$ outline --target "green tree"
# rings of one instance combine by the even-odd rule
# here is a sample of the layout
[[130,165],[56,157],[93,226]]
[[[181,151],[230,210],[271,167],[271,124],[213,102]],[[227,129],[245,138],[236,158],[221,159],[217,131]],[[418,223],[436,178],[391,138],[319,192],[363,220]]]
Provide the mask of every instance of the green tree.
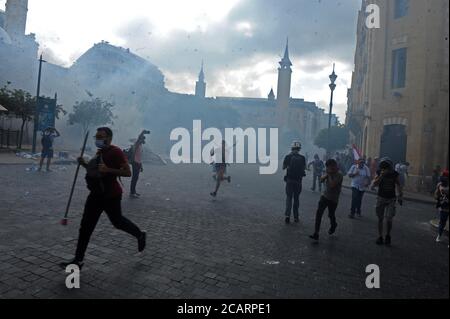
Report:
[[[334,152],[345,148],[349,141],[349,132],[348,128],[342,125],[331,127],[330,132],[330,141],[329,145],[330,149],[329,151],[333,153]],[[326,150],[328,146],[328,129],[322,129],[319,133],[315,140],[315,145]]]
[[69,125],[80,125],[83,130],[83,134],[86,134],[89,129],[94,126],[113,124],[113,120],[116,118],[113,113],[114,104],[100,99],[101,98],[94,98],[91,100],[85,100],[81,102],[76,102],[73,108],[73,112],[69,114],[69,118],[68,121]]
[[[36,107],[36,97],[25,91],[20,89],[9,89],[9,83],[1,88],[0,89],[0,104],[7,108],[8,112],[17,116],[22,120],[19,139],[18,148],[22,148],[24,129],[27,122],[33,120]],[[59,118],[60,114],[67,114],[62,105],[57,105],[56,112],[56,118],[60,119]]]

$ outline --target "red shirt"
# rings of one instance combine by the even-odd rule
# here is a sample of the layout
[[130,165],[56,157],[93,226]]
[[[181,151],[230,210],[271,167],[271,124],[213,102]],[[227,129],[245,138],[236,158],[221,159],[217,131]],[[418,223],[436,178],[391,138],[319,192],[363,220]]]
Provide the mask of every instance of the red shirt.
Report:
[[[108,167],[114,169],[120,169],[124,164],[128,165],[128,161],[123,151],[119,147],[112,145],[106,149],[101,150],[102,159],[104,164]],[[111,197],[116,197],[121,196],[123,192],[122,188],[117,179],[117,175],[112,179],[112,183],[111,187],[112,191]]]

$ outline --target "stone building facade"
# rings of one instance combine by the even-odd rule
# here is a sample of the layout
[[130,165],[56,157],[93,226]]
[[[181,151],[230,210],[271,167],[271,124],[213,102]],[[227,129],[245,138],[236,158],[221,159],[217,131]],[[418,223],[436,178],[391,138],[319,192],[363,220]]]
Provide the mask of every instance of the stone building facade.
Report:
[[[408,161],[411,165],[407,188],[414,190],[430,190],[430,176],[435,166],[448,167],[449,117],[449,41],[449,0],[364,0],[358,19],[355,64],[351,88],[348,95],[348,108],[346,122],[351,131],[351,141],[358,145],[365,155],[373,158],[388,156],[396,162]],[[367,15],[365,7],[370,4],[376,4],[380,9],[381,24],[379,29],[368,29],[366,23]]]

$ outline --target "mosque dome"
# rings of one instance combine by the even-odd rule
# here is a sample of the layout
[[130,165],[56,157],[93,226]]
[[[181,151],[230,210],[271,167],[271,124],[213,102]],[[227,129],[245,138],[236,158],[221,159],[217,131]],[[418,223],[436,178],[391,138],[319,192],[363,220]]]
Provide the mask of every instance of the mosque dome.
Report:
[[0,43],[11,44],[12,44],[12,42],[10,36],[8,34],[4,29],[0,27]]

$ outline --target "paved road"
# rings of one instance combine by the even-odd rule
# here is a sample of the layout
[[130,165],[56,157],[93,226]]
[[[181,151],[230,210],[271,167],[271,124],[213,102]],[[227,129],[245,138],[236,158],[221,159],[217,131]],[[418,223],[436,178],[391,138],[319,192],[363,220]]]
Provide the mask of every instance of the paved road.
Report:
[[[81,280],[81,290],[68,290],[65,286],[65,273],[56,266],[62,260],[71,258],[75,247],[80,217],[86,192],[82,178],[77,185],[69,226],[65,228],[58,224],[64,209],[74,167],[49,173],[26,172],[25,166],[0,166],[0,298],[266,298],[449,298],[449,255],[448,242],[439,245],[434,242],[435,234],[427,222],[435,216],[434,207],[410,202],[398,212],[393,237],[393,248],[379,247],[374,244],[376,238],[375,197],[367,196],[364,203],[364,218],[352,221],[348,219],[350,192],[344,189],[337,215],[339,224],[337,235],[330,237],[326,234],[329,222],[325,219],[321,242],[315,245],[308,237],[313,231],[314,216],[319,194],[309,191],[310,180],[306,180],[301,200],[301,224],[285,226],[283,218],[284,192],[281,175],[259,176],[255,166],[234,166],[231,170],[233,177],[232,184],[226,185],[216,202],[208,197],[213,185],[209,167],[205,166],[147,166],[140,184],[141,200],[124,199],[123,203],[125,214],[148,232],[148,249],[142,254],[138,254],[135,240],[113,228],[105,216],[102,217],[91,242]],[[368,290],[365,285],[365,266],[376,263],[381,269],[381,290]]]

